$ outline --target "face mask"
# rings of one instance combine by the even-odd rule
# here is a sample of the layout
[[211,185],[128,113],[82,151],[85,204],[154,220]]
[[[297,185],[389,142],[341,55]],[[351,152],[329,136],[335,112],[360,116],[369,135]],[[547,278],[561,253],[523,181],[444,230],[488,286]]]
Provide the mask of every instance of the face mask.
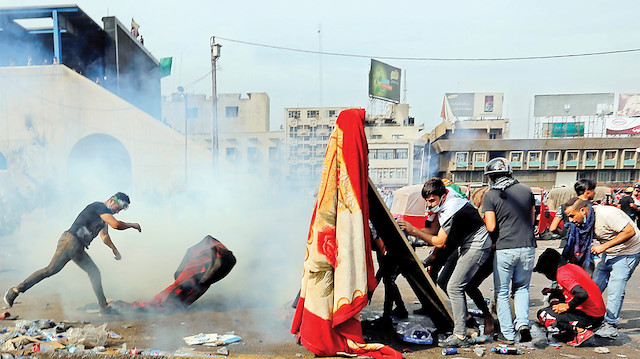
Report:
[[444,199],[442,196],[439,202],[436,206],[432,207],[428,207],[427,205],[427,211],[434,213],[438,213],[442,208],[442,204]]

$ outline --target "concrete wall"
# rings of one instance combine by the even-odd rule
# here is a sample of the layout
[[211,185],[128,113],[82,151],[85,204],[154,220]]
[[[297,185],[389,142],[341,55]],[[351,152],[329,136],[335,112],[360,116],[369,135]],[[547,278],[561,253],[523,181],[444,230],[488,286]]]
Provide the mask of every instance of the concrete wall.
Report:
[[[21,179],[32,178],[31,182],[66,184],[74,183],[78,174],[69,174],[70,169],[77,168],[91,174],[83,184],[82,195],[95,199],[95,194],[110,193],[121,188],[103,188],[122,185],[128,181],[108,181],[113,178],[130,176],[131,192],[156,191],[166,191],[177,186],[184,186],[185,174],[185,142],[182,136],[131,104],[64,66],[65,65],[0,68],[0,152],[6,157],[8,164],[6,177],[10,177],[14,184],[19,184]],[[211,154],[203,147],[193,143],[188,143],[188,162],[190,172],[211,172]],[[105,139],[104,147],[91,145],[92,139]],[[78,160],[83,157],[89,161],[80,165],[69,162]],[[97,153],[82,153],[88,149]],[[109,177],[113,172],[119,176]],[[130,174],[126,169],[130,165]]]

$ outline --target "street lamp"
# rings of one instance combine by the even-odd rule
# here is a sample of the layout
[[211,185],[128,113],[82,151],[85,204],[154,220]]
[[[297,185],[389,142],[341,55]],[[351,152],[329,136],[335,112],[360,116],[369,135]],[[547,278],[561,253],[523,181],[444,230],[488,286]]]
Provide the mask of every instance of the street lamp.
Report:
[[221,54],[221,49],[222,45],[215,43],[215,36],[210,37],[211,56],[212,78],[212,136],[211,140],[212,152],[212,169],[215,175],[216,171],[218,151],[218,137],[217,104],[217,94],[216,71],[216,63]]
[[185,106],[184,117],[184,171],[185,185],[188,179],[187,171],[188,165],[187,159],[188,133],[187,123],[188,113],[188,109],[187,94],[185,94],[183,86],[178,86],[177,91],[183,96]]

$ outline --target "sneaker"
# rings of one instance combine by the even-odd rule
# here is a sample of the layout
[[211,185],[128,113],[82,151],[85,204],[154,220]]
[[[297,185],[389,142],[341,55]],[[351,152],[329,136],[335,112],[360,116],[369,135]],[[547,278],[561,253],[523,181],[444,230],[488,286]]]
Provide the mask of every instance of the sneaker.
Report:
[[606,338],[613,339],[617,338],[618,334],[618,330],[615,324],[606,323],[606,322],[596,330],[595,335]]
[[122,314],[111,306],[105,306],[107,307],[102,307],[100,310],[100,316],[118,316]]
[[497,341],[501,343],[510,345],[515,344],[515,340],[513,339],[508,339],[501,333],[497,333],[494,337],[495,341]]
[[4,295],[4,301],[7,305],[8,308],[11,308],[13,305],[15,300],[19,293],[15,292],[14,289],[15,288],[10,288],[8,289],[7,289]]
[[518,330],[519,335],[520,337],[519,341],[522,343],[531,342],[532,338],[530,328],[528,325],[522,325]]
[[467,342],[466,336],[464,339],[460,339],[457,335],[453,334],[450,335],[450,336],[443,340],[439,341],[438,345],[439,347],[448,348],[453,348],[468,347],[469,345],[468,340]]
[[575,339],[571,341],[567,342],[567,344],[576,347],[581,345],[591,338],[594,334],[591,330],[585,329],[582,333],[577,333]]

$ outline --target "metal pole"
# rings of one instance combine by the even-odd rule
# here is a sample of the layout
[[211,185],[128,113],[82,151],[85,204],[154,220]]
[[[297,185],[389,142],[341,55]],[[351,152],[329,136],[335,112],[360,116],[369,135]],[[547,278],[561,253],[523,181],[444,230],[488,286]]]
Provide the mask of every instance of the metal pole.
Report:
[[214,175],[217,174],[218,156],[218,141],[219,143],[218,128],[217,103],[217,94],[216,71],[216,64],[217,60],[220,56],[220,49],[221,45],[215,43],[215,38],[213,35],[210,39],[211,55],[212,79],[212,127],[211,131],[212,161],[212,168]]
[[188,181],[188,164],[187,160],[188,156],[188,106],[188,98],[186,93],[184,93],[185,111],[185,117],[184,126],[185,124],[184,133],[185,140],[184,144],[185,148],[184,150],[185,154],[185,185]]

